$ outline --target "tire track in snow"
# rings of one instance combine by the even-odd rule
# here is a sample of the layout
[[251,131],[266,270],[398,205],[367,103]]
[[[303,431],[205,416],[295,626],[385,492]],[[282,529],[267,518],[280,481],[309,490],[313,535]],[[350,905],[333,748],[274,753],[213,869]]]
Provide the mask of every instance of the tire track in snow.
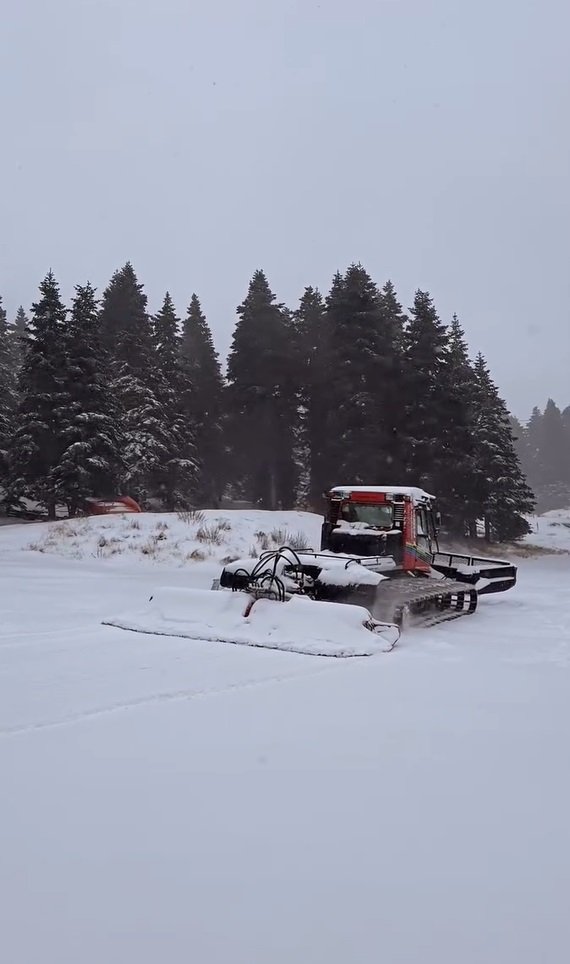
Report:
[[45,630],[22,631],[4,633],[0,634],[0,649],[7,648],[13,646],[19,647],[29,645],[33,645],[46,637],[53,636],[58,636],[65,637],[79,633],[85,638],[90,635],[95,636],[101,627],[94,627],[92,621],[88,624],[84,623],[76,626]]
[[336,662],[305,673],[278,674],[258,679],[251,679],[212,688],[178,690],[139,697],[131,700],[69,714],[61,718],[7,726],[0,729],[0,738],[38,731],[68,726],[92,719],[156,704],[196,700],[228,693],[298,680],[302,680],[336,671],[341,671],[341,667]]

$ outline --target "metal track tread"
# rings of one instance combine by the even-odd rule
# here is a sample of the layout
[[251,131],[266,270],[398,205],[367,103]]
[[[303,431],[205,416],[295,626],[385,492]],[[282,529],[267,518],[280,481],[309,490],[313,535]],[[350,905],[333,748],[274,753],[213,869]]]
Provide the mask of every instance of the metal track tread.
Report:
[[427,580],[419,579],[404,585],[401,580],[386,583],[378,592],[373,614],[377,618],[385,619],[400,626],[409,619],[414,626],[429,626],[474,613],[477,607],[478,597],[476,589],[464,583],[450,580],[443,580],[436,585],[426,586]]

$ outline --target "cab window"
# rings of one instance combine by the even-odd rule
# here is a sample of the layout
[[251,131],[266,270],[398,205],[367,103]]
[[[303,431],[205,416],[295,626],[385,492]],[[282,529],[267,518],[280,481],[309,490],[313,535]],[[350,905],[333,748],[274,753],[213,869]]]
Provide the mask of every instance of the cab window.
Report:
[[393,526],[393,510],[391,505],[383,504],[360,504],[351,502],[342,504],[340,515],[340,519],[346,522],[353,523],[359,523],[376,528],[384,528],[391,529]]
[[416,536],[418,544],[428,546],[430,545],[430,534],[428,514],[425,509],[419,509],[416,513]]

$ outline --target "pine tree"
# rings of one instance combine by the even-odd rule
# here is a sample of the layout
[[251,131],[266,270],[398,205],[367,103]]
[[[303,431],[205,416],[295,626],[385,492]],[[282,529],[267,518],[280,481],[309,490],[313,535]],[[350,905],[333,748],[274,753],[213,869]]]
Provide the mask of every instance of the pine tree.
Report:
[[74,515],[87,497],[112,497],[117,494],[122,468],[122,452],[123,442],[117,405],[105,382],[105,367],[99,336],[98,307],[94,288],[89,284],[76,287],[66,335],[67,349],[64,360],[63,377],[64,394],[69,398],[68,417],[61,433],[62,451],[52,474],[59,502],[67,503],[70,515]]
[[179,350],[179,323],[171,297],[167,291],[160,311],[153,317],[153,333],[156,357],[156,367],[152,380],[155,394],[162,411],[165,455],[153,474],[153,489],[159,493],[166,508],[171,511],[178,506],[188,505],[193,493],[196,468],[193,452],[192,424],[184,411],[184,385]]
[[297,370],[299,385],[300,418],[299,437],[297,441],[300,482],[301,486],[300,501],[310,508],[317,509],[320,505],[320,498],[328,480],[327,460],[332,418],[331,387],[331,345],[329,336],[330,326],[326,317],[324,302],[319,290],[307,286],[294,316],[295,334],[298,355]]
[[[0,487],[5,485],[8,468],[8,450],[13,430],[14,418],[17,401],[17,389],[14,368],[14,362],[10,340],[10,334],[6,318],[6,312],[2,305],[2,300],[0,296]],[[4,496],[0,491],[0,502]]]
[[395,399],[401,372],[401,311],[390,285],[382,294],[361,264],[352,264],[343,277],[336,275],[327,302],[327,318],[331,327],[331,368],[333,421],[327,442],[330,455],[328,485],[341,478],[360,483],[398,483],[401,472],[398,459],[400,449],[399,426],[399,412]]
[[570,481],[570,449],[561,412],[553,400],[549,398],[541,420],[540,429],[539,459],[540,465],[541,482],[550,485],[557,483]]
[[395,288],[392,282],[388,280],[381,289],[380,300],[384,324],[389,327],[390,338],[397,352],[403,351],[404,347],[404,332],[408,319],[402,308],[401,304],[398,300]]
[[566,435],[566,444],[570,446],[570,405],[562,411],[562,420],[564,428]]
[[530,418],[525,428],[525,439],[527,455],[527,459],[524,469],[530,483],[533,488],[540,485],[542,481],[542,474],[540,466],[540,452],[542,441],[542,413],[536,405],[532,411]]
[[516,453],[506,404],[500,397],[483,356],[479,353],[474,366],[475,380],[474,410],[479,488],[478,494],[480,509],[479,517],[484,519],[486,539],[496,541],[505,541],[518,538],[530,531],[530,527],[524,516],[534,509],[534,497],[523,475]]
[[526,427],[522,423],[515,415],[509,414],[509,420],[516,454],[521,466],[523,473],[531,484],[531,463],[530,450]]
[[25,497],[35,500],[47,508],[48,518],[56,518],[56,488],[54,470],[59,461],[63,446],[63,434],[68,424],[69,399],[65,392],[64,366],[67,347],[66,322],[66,311],[61,301],[57,283],[51,270],[40,286],[40,299],[32,307],[31,338],[19,381],[20,400],[9,454],[10,476],[10,496],[11,500]]
[[152,333],[156,352],[160,360],[161,368],[165,375],[176,377],[179,371],[179,328],[180,322],[177,316],[173,302],[169,292],[167,290],[160,311],[151,319],[152,327]]
[[143,290],[143,285],[139,283],[131,263],[127,262],[123,268],[115,272],[103,294],[100,321],[101,340],[102,346],[116,366],[124,365],[132,375],[146,377],[152,368],[153,354],[152,332],[150,320],[147,311],[147,298]]
[[227,463],[224,436],[224,384],[219,361],[210,330],[197,295],[193,294],[184,320],[180,346],[180,361],[185,386],[184,409],[187,418],[195,433],[195,452],[197,463],[197,474],[195,488],[195,502],[204,505],[218,505],[222,497],[226,484]]
[[[564,443],[567,450],[570,450],[570,406],[562,410],[562,423],[564,431]],[[567,477],[566,482],[570,483],[570,477]]]
[[538,508],[542,512],[567,505],[570,494],[570,408],[561,413],[553,400],[549,399],[544,412],[535,406],[526,426],[521,426],[517,419],[510,421],[516,438],[515,445],[523,472],[536,495]]
[[396,483],[401,482],[404,476],[407,459],[407,439],[404,412],[405,407],[402,403],[402,390],[406,380],[405,331],[408,320],[397,297],[393,284],[390,280],[385,283],[380,293],[380,301],[382,321],[385,333],[385,343],[386,363],[383,378],[381,397],[381,413],[390,429],[387,438],[386,462],[387,480]]
[[525,427],[517,417],[510,413],[509,420],[513,436],[513,440],[515,444],[515,449],[522,467],[526,454],[526,450]]
[[440,429],[440,436],[434,456],[433,487],[439,499],[447,530],[455,535],[476,534],[477,467],[475,454],[473,397],[475,392],[475,376],[469,360],[464,332],[455,314],[450,324],[435,397],[444,414]]
[[447,333],[437,314],[433,301],[428,292],[417,290],[410,320],[405,332],[406,374],[401,387],[401,392],[405,413],[405,431],[408,450],[408,477],[410,481],[427,489],[435,489],[437,480],[442,474],[442,466],[447,460],[443,448],[445,437],[447,391],[442,380],[447,348]]
[[12,362],[15,373],[18,374],[22,367],[26,351],[28,332],[28,318],[22,306],[20,306],[17,311],[13,326],[9,330],[9,339],[12,358]]
[[258,269],[253,276],[245,299],[238,309],[239,318],[234,333],[228,364],[228,437],[231,450],[233,477],[240,484],[245,495],[268,509],[293,505],[297,481],[297,472],[294,459],[295,431],[298,415],[298,401],[294,371],[294,327],[284,306],[276,304],[264,273]]
[[102,345],[108,358],[109,374],[109,390],[118,403],[124,440],[125,484],[133,495],[144,504],[151,498],[164,495],[157,488],[156,480],[162,466],[168,461],[172,448],[172,432],[168,424],[168,416],[156,394],[156,379],[157,359],[150,319],[147,310],[147,298],[131,264],[127,263],[123,268],[115,272],[103,294],[100,319]]

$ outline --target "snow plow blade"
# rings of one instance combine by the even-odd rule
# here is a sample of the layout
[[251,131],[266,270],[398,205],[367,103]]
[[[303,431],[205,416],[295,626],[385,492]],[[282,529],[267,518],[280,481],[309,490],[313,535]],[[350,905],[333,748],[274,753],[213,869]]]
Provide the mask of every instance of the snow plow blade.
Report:
[[257,598],[247,593],[163,587],[156,591],[143,611],[106,620],[103,624],[137,632],[185,638],[208,642],[218,642],[273,649],[314,656],[341,657],[370,656],[391,650],[400,636],[398,626],[377,622],[363,606],[316,601],[302,596],[295,596],[283,602],[267,598]]

